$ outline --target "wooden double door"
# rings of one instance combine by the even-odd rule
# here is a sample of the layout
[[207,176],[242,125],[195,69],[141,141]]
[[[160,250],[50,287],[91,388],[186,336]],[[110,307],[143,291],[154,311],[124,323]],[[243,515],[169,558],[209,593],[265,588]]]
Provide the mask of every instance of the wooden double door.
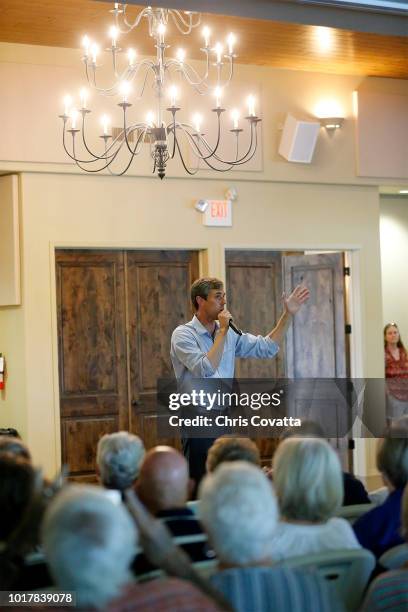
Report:
[[[191,251],[56,250],[57,305],[59,352],[59,378],[62,461],[69,465],[71,476],[81,481],[94,478],[96,444],[101,435],[120,430],[129,430],[141,436],[148,448],[158,442],[155,411],[157,379],[173,376],[170,358],[170,336],[175,327],[191,318],[189,291],[190,285],[198,276],[198,253]],[[168,439],[161,442],[179,445],[178,439]]]
[[[348,371],[348,361],[346,335],[345,283],[344,254],[340,253],[307,254],[300,252],[286,252],[228,250],[226,254],[226,270],[228,307],[240,327],[252,333],[266,335],[272,328],[282,312],[282,292],[289,294],[297,284],[305,284],[310,290],[310,300],[294,318],[276,360],[236,359],[236,377],[241,378],[274,379],[284,377],[299,379],[333,379],[346,378]],[[347,414],[341,393],[330,400],[322,399],[320,405],[315,396],[311,403],[307,389],[297,388],[298,395],[291,400],[295,408],[294,416],[304,419],[318,421],[326,431],[345,431],[344,419]],[[257,442],[263,463],[269,464],[278,442],[274,439],[258,438]],[[345,470],[351,467],[351,455],[348,451],[348,440],[339,436],[332,439],[332,445],[336,446]]]

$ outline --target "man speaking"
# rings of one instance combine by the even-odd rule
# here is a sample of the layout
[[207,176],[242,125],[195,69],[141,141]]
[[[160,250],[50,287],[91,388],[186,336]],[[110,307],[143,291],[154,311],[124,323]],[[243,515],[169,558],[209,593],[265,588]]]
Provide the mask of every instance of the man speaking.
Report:
[[[299,284],[287,298],[284,293],[282,297],[283,312],[274,328],[264,337],[241,332],[233,323],[231,313],[225,309],[226,297],[222,281],[216,278],[201,278],[194,282],[191,288],[191,299],[195,312],[191,321],[176,328],[171,337],[171,358],[176,378],[181,388],[188,389],[193,379],[206,378],[215,378],[230,379],[234,377],[235,357],[272,358],[277,354],[292,316],[294,316],[309,297],[309,290]],[[185,438],[183,442],[183,450],[189,462],[191,476],[198,483],[204,473],[207,451],[214,440],[207,438]]]

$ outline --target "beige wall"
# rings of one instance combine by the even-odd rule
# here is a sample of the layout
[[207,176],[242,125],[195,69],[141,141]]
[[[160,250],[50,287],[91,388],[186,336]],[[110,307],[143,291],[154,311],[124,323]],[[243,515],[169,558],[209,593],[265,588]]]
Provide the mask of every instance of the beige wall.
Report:
[[192,207],[193,200],[206,195],[217,197],[226,184],[196,180],[173,180],[163,183],[153,179],[74,176],[51,174],[22,174],[22,185],[24,258],[23,313],[25,334],[24,351],[20,358],[39,365],[26,370],[27,403],[21,409],[27,422],[28,440],[36,459],[51,472],[56,469],[59,459],[57,348],[55,312],[54,246],[94,246],[138,248],[195,248],[208,249],[208,272],[223,276],[224,249],[229,247],[268,248],[342,248],[357,249],[360,254],[360,273],[363,363],[366,375],[381,376],[382,358],[381,338],[376,333],[382,321],[378,224],[378,197],[376,188],[268,183],[236,182],[240,198],[234,205],[234,224],[232,228],[207,228],[202,225],[200,215]]
[[[261,126],[263,147],[261,161],[260,171],[242,171],[230,173],[231,179],[303,182],[377,184],[378,179],[356,178],[355,131],[352,98],[353,91],[363,86],[402,93],[408,89],[408,82],[394,79],[364,79],[364,77],[302,72],[239,64],[236,68],[234,79],[223,99],[227,108],[238,107],[245,115],[245,97],[252,91],[258,97],[257,108],[262,118]],[[62,97],[69,92],[78,99],[78,90],[86,84],[80,50],[6,44],[0,42],[0,79],[8,84],[0,98],[0,114],[9,118],[4,122],[0,144],[0,170],[34,170],[54,172],[80,172],[69,161],[63,150],[61,140],[62,121],[57,117],[63,110]],[[312,164],[289,163],[277,154],[285,113],[290,112],[299,118],[315,118],[316,107],[324,100],[335,100],[346,120],[341,130],[330,132],[321,127]],[[111,99],[101,98],[94,94],[90,103],[94,111],[86,121],[97,126],[94,135],[101,133],[99,118],[103,112],[111,113],[116,106]],[[186,92],[182,106],[187,110],[179,116],[188,122],[196,108],[204,110],[203,99]],[[149,176],[151,169],[146,155],[144,160],[133,164],[128,174]],[[154,107],[154,98],[148,102],[137,102],[137,118],[144,117],[146,111]],[[177,161],[168,164],[168,176],[183,177],[185,173]],[[203,125],[211,140],[211,112]],[[228,111],[222,118],[229,128],[231,120]],[[203,171],[203,178],[213,177],[211,172]],[[202,67],[196,62],[195,66],[201,71]]]
[[[78,54],[68,50],[49,50],[0,45],[0,59],[8,65],[17,58],[27,67],[29,56],[36,65],[37,89],[27,82],[27,95],[37,111],[41,104],[41,96],[47,96],[44,114],[23,115],[21,125],[13,121],[14,108],[11,98],[6,101],[7,124],[14,127],[17,144],[0,154],[0,170],[21,170],[22,296],[21,308],[0,310],[0,336],[10,355],[9,361],[19,378],[19,385],[10,383],[7,397],[2,399],[1,424],[20,424],[34,453],[35,460],[45,466],[48,473],[56,471],[60,458],[58,377],[55,293],[54,250],[58,246],[133,248],[196,248],[205,251],[206,272],[224,277],[224,248],[289,248],[350,250],[357,254],[352,274],[361,323],[355,330],[362,366],[358,373],[368,376],[383,376],[383,354],[379,330],[382,324],[378,189],[373,181],[355,178],[354,129],[351,114],[351,93],[360,80],[356,77],[299,73],[243,66],[238,72],[242,82],[255,77],[262,94],[264,171],[211,176],[207,172],[194,179],[183,177],[177,169],[163,183],[143,170],[140,176],[112,177],[75,174],[71,166],[62,163],[56,131],[60,127],[56,118],[61,92],[49,79],[57,67],[62,73],[72,66]],[[313,164],[305,166],[287,163],[277,155],[278,126],[287,111],[310,112],[321,93],[327,96],[339,95],[344,104],[347,120],[343,129],[331,135],[321,131]],[[239,200],[233,204],[233,228],[205,228],[200,215],[193,208],[194,200],[200,198],[221,198],[232,183],[238,188]],[[371,470],[365,461],[367,455],[364,444],[361,448],[360,473]],[[51,66],[43,83],[41,76],[44,65]],[[15,79],[10,86],[17,93],[20,85]]]
[[404,342],[408,343],[408,287],[406,266],[408,261],[408,197],[388,196],[383,195],[381,199],[380,211],[381,215],[380,225],[382,282],[383,290],[382,296],[383,302],[383,321],[384,325],[389,322],[397,322]]

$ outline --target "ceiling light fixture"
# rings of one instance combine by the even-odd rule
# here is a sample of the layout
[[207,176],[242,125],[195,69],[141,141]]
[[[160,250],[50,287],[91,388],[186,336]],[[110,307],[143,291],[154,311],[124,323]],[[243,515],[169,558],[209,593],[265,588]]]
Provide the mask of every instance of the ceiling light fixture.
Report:
[[[185,50],[179,49],[173,58],[165,59],[165,53],[169,46],[166,42],[167,27],[170,18],[182,34],[188,34],[201,23],[198,13],[184,12],[148,7],[143,9],[131,24],[126,17],[126,4],[115,3],[113,11],[116,23],[109,29],[110,45],[107,50],[111,55],[114,83],[108,88],[99,87],[97,79],[99,46],[85,36],[83,40],[83,59],[88,83],[91,89],[104,96],[120,97],[121,129],[114,130],[109,116],[105,115],[101,118],[103,133],[99,135],[103,143],[101,153],[94,152],[87,133],[88,117],[91,111],[88,105],[89,91],[81,89],[79,109],[74,107],[70,96],[64,97],[64,112],[60,116],[63,122],[63,145],[68,155],[83,170],[94,173],[108,169],[111,174],[122,175],[126,173],[135,157],[148,145],[152,161],[152,171],[162,179],[165,175],[167,162],[178,154],[185,171],[192,176],[202,165],[213,170],[224,172],[248,162],[255,154],[257,147],[257,125],[260,120],[255,111],[255,97],[249,96],[247,100],[247,122],[249,134],[245,153],[241,153],[240,136],[243,130],[239,111],[235,108],[231,115],[230,148],[234,152],[223,158],[219,152],[221,143],[225,138],[222,128],[224,109],[220,100],[233,75],[235,37],[231,32],[226,39],[226,51],[219,41],[212,47],[209,28],[203,28],[204,74],[200,76],[194,68],[185,61]],[[211,111],[215,117],[215,143],[210,144],[203,130],[204,117],[195,112],[192,122],[188,123],[178,118],[181,110],[180,93],[174,82],[179,77],[201,95],[210,95],[213,99]],[[118,40],[121,33],[128,32],[139,25],[143,17],[148,20],[149,34],[155,41],[156,59],[138,59],[135,49],[128,49],[126,59],[121,57],[122,53]],[[144,119],[134,119],[130,110],[134,103],[142,99],[150,77],[155,96],[155,112],[150,111]],[[195,166],[190,168],[185,158],[185,144],[195,159]],[[214,80],[210,82],[210,72],[215,74]],[[165,97],[168,93],[170,102],[165,103]],[[71,146],[66,144],[71,135]]]

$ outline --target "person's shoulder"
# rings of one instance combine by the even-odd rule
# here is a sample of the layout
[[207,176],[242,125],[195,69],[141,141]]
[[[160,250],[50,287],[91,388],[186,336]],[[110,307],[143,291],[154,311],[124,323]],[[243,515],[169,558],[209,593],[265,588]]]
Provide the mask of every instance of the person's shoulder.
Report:
[[344,542],[344,548],[355,547],[360,547],[357,540],[352,526],[349,521],[344,518],[340,517],[332,517],[328,522],[330,525],[330,531],[335,534],[337,540],[339,536]]
[[172,338],[175,337],[182,336],[194,332],[194,326],[193,326],[191,321],[178,325],[173,331],[172,334]]
[[345,530],[350,531],[352,530],[351,525],[349,521],[342,517],[332,517],[327,521],[326,525],[333,528],[337,529],[341,529]]
[[376,527],[379,527],[380,521],[382,517],[386,514],[386,509],[385,511],[384,505],[387,501],[388,497],[383,503],[373,508],[365,513],[361,516],[354,522],[353,527],[354,531],[366,530],[368,529],[371,531],[376,531]]
[[127,603],[133,605],[135,609],[140,610],[144,612],[150,610],[159,610],[163,612],[171,612],[175,610],[186,612],[191,610],[212,612],[218,610],[217,606],[208,597],[203,594],[193,585],[189,582],[178,578],[160,578],[162,579],[140,583],[134,583],[126,593]]

